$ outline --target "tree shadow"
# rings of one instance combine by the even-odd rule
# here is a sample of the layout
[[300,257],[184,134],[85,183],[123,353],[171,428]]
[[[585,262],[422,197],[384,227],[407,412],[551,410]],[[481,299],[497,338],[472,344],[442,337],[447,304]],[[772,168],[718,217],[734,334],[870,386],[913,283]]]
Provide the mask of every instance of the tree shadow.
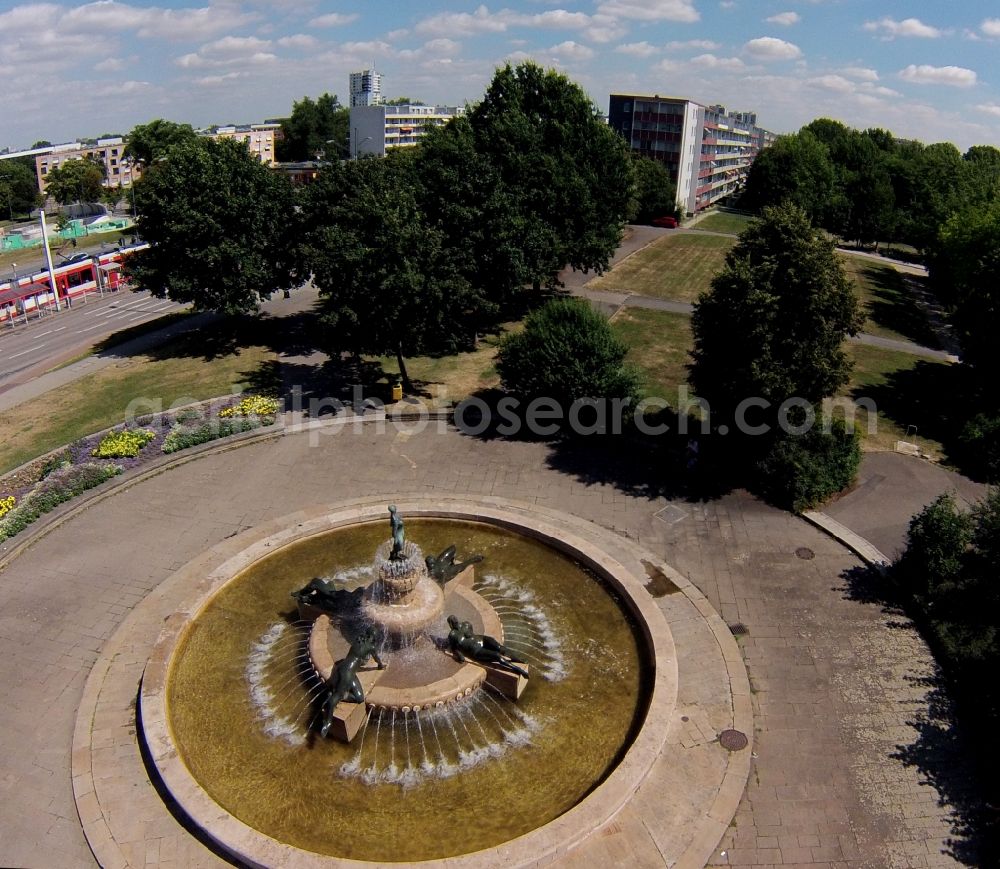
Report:
[[[512,432],[512,417],[497,406],[507,394],[496,388],[478,391],[456,409],[455,426],[462,435],[479,440],[502,440],[545,443],[549,449],[544,461],[548,468],[574,478],[586,486],[609,485],[630,496],[652,500],[663,498],[699,502],[717,500],[735,488],[721,449],[717,451],[710,435],[700,435],[701,422],[691,417],[681,417],[669,408],[646,415],[643,430],[625,420],[619,429],[609,424],[608,431],[576,435],[563,430],[551,432],[533,432],[522,414],[517,414],[518,431]],[[692,452],[691,441],[697,441],[698,447]]]
[[929,322],[925,313],[909,291],[903,275],[893,269],[884,267],[866,266],[861,272],[872,287],[872,298],[866,305],[871,320],[881,326],[890,329],[923,346],[940,349],[940,342]]
[[[997,865],[999,816],[996,805],[991,805],[987,797],[996,790],[995,779],[985,773],[974,735],[961,721],[969,701],[960,697],[936,662],[933,672],[926,676],[905,676],[908,683],[924,691],[924,706],[907,724],[918,734],[911,743],[898,745],[890,757],[919,772],[922,784],[932,787],[938,795],[938,805],[949,810],[950,836],[945,842],[948,854],[963,865],[976,866]],[[844,585],[838,589],[849,600],[881,609],[890,630],[919,631],[919,624],[910,619],[898,589],[886,571],[868,567],[854,567],[841,574]]]

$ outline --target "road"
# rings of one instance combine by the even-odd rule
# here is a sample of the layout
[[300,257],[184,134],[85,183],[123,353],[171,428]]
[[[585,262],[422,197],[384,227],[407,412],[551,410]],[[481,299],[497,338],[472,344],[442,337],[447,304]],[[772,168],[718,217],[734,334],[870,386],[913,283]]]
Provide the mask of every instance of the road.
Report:
[[39,318],[0,326],[0,392],[88,350],[91,346],[117,331],[161,317],[172,312],[185,310],[188,306],[151,297],[148,292],[122,292],[91,295],[85,300],[76,300],[71,308],[49,313]]

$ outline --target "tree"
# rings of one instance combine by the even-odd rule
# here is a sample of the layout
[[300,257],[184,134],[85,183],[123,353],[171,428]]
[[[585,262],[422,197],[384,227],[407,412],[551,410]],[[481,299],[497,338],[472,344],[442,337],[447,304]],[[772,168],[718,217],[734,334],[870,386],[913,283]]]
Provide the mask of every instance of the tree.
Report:
[[282,138],[277,144],[277,157],[283,161],[301,161],[318,159],[322,156],[338,158],[348,156],[349,124],[350,110],[341,106],[336,95],[324,93],[315,102],[307,96],[293,103],[293,110],[290,117],[282,121]]
[[38,205],[39,198],[35,174],[19,161],[13,159],[0,161],[0,216],[9,216],[12,220],[15,214],[26,214]]
[[100,198],[104,179],[103,172],[93,161],[85,159],[73,159],[65,162],[61,165],[50,170],[46,177],[46,192],[58,203],[62,205],[77,202],[94,202]]
[[241,143],[229,140],[198,139],[172,146],[135,184],[138,217],[137,230],[151,246],[128,257],[124,266],[131,279],[157,297],[192,303],[197,310],[216,310],[230,313],[256,311],[260,300],[300,282],[294,251],[298,230],[293,192],[287,181],[264,166]]
[[111,185],[103,188],[102,189],[100,198],[102,202],[109,210],[113,214],[122,197],[122,191],[121,186]]
[[638,376],[624,361],[629,347],[616,338],[607,320],[586,301],[577,299],[554,299],[526,317],[523,331],[510,333],[502,339],[496,361],[496,367],[505,390],[526,402],[539,397],[552,398],[566,413],[574,402],[586,399],[615,399],[634,400],[638,392]]
[[559,271],[568,264],[577,270],[603,272],[618,245],[634,187],[632,167],[625,141],[601,120],[599,112],[580,87],[563,75],[530,62],[498,69],[482,101],[468,113],[478,152],[489,159],[509,193],[512,210],[519,223],[526,281],[537,285],[557,286]]
[[420,207],[419,177],[414,170],[414,154],[393,151],[386,158],[331,164],[308,189],[303,207],[305,227],[303,255],[323,298],[323,323],[330,354],[396,355],[405,389],[411,388],[404,357],[417,354],[449,352],[474,344],[478,310],[485,302],[460,272],[460,263],[446,246],[444,232],[427,220]]
[[694,344],[691,379],[695,392],[710,403],[712,413],[731,418],[740,401],[761,397],[775,409],[789,398],[800,398],[813,405],[836,392],[849,379],[850,363],[841,346],[846,335],[858,333],[863,321],[856,296],[831,243],[814,230],[803,210],[793,205],[765,208],[762,218],[751,222],[727,255],[724,268],[713,280],[711,289],[699,297],[692,316]]
[[788,201],[803,209],[812,220],[819,222],[829,210],[834,192],[835,173],[827,147],[806,128],[801,133],[779,137],[774,144],[761,152],[751,165],[741,203],[747,208],[754,211]]
[[160,158],[165,157],[170,148],[195,141],[199,138],[190,124],[180,124],[162,119],[155,119],[146,124],[134,127],[128,136],[123,156],[147,167]]
[[647,223],[656,217],[669,215],[677,216],[676,187],[670,176],[669,170],[659,161],[636,155],[633,161],[636,190],[631,220],[640,223]]
[[412,98],[405,96],[400,96],[382,101],[384,105],[426,105],[422,100]]

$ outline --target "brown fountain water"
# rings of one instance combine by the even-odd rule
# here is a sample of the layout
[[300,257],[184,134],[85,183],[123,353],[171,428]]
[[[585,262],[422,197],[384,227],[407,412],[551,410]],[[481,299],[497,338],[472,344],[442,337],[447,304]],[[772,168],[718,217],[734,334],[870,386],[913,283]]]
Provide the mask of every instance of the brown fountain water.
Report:
[[[482,553],[473,589],[426,589],[415,596],[421,616],[394,621],[378,617],[403,613],[400,600],[418,591],[419,581],[395,600],[371,589],[378,577],[371,555],[385,539],[385,524],[370,523],[327,533],[282,549],[229,582],[188,627],[172,663],[167,690],[168,725],[183,762],[216,803],[250,826],[279,841],[322,854],[384,862],[445,857],[496,846],[551,821],[580,801],[608,774],[627,747],[647,702],[645,659],[632,624],[607,587],[575,561],[541,543],[491,525],[439,520],[408,521],[406,536],[434,554],[455,543],[460,554]],[[318,702],[326,689],[314,665],[315,621],[300,618],[289,595],[319,576],[385,629],[386,671],[367,695],[360,730],[349,744],[319,738],[315,730]],[[531,677],[517,704],[486,683],[478,667],[479,683],[415,700],[404,692],[448,681],[456,664],[441,647],[449,629],[444,619],[452,608],[479,619],[477,633],[493,612],[504,643],[528,663]],[[332,661],[343,647],[333,618],[325,636]]]

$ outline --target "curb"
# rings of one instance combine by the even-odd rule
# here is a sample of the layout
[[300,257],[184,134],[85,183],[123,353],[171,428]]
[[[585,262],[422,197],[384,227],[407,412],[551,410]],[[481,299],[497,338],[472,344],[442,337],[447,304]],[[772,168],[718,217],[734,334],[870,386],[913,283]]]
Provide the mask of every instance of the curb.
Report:
[[884,572],[891,564],[891,560],[883,553],[867,540],[828,515],[819,511],[806,511],[798,515],[805,520],[827,534],[852,551],[869,566]]

